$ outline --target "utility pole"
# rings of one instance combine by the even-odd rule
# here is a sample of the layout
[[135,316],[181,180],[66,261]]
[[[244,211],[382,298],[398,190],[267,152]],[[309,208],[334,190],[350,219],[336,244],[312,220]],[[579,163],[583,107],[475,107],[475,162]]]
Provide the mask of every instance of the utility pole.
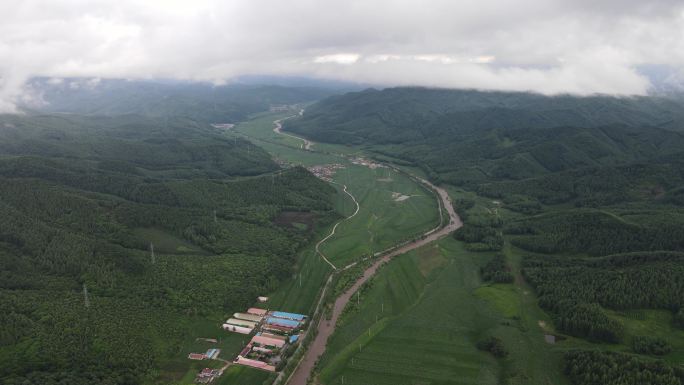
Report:
[[155,264],[155,259],[154,246],[152,242],[150,242],[150,246],[151,262],[153,264]]
[[213,219],[214,223],[217,223],[217,214],[216,216],[217,211],[215,210],[213,210]]

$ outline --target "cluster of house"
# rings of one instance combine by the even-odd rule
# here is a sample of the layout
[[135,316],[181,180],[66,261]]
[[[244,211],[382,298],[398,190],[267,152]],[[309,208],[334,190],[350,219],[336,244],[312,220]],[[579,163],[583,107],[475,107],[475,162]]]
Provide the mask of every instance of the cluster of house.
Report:
[[206,351],[208,352],[202,353],[190,353],[188,356],[189,359],[194,360],[215,359],[217,358],[220,353],[220,349],[210,349]]
[[[206,368],[196,375],[195,381],[196,383],[207,384],[211,382],[222,374],[222,370]],[[191,353],[188,355],[188,359],[195,360],[203,360],[208,359],[212,360],[217,359],[221,351],[220,349],[212,348],[203,353]],[[209,339],[208,340],[216,342],[217,340]]]
[[317,177],[324,180],[331,180],[333,176],[338,169],[344,169],[345,167],[340,164],[328,164],[324,165],[319,165],[308,167],[308,170]]
[[195,382],[197,383],[206,384],[210,383],[216,378],[220,376],[220,370],[217,369],[205,368],[196,376]]
[[274,372],[283,359],[282,354],[288,346],[296,343],[300,337],[299,333],[306,324],[307,316],[299,314],[277,311],[270,311],[258,308],[249,308],[246,313],[236,313],[222,325],[225,330],[245,334],[256,333],[234,361],[234,363]]

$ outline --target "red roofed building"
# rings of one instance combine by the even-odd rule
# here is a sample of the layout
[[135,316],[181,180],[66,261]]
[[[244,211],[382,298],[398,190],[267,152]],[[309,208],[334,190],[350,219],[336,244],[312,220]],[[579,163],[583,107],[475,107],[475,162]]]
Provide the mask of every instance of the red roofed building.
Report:
[[264,316],[267,314],[267,310],[258,308],[249,308],[247,311],[247,313],[260,316]]

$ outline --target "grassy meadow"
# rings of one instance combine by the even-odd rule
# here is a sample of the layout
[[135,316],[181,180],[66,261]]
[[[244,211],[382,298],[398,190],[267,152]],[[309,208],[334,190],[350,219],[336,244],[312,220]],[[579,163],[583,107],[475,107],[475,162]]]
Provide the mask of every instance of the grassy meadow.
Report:
[[[338,191],[334,204],[338,212],[345,216],[352,214],[356,207],[348,195],[344,194],[340,184],[346,184],[350,193],[359,201],[360,211],[355,217],[339,225],[334,236],[321,246],[321,250],[336,266],[341,267],[373,252],[380,251],[413,236],[418,235],[438,225],[437,201],[433,195],[407,176],[382,168],[373,169],[351,164],[347,158],[336,154],[344,151],[341,147],[335,154],[306,151],[300,148],[301,141],[273,132],[273,121],[291,114],[262,114],[235,127],[234,131],[228,131],[225,135],[245,137],[266,150],[277,160],[287,163],[307,166],[339,163],[345,166],[334,175],[335,187]],[[320,291],[332,268],[319,257],[312,244],[300,251],[295,274],[280,284],[277,290],[269,294],[269,302],[259,305],[267,308],[306,314],[312,314]],[[269,378],[267,373],[234,365],[226,371],[218,384],[261,384]],[[210,335],[221,334],[222,358],[233,358],[247,337],[214,329]],[[190,364],[184,359],[188,372],[176,384],[185,384],[190,375],[201,369],[197,364]],[[188,341],[187,349],[179,353],[179,360],[183,359],[188,352],[198,348],[194,341]],[[325,228],[315,229],[319,240],[331,231],[332,225]],[[394,199],[402,194],[409,198],[399,201]],[[428,264],[422,263],[422,269],[431,269]],[[414,273],[420,275],[420,270],[416,264]],[[331,146],[326,146],[326,150],[332,150]],[[169,243],[172,248],[178,245]]]
[[[273,120],[292,115],[289,113],[261,115],[236,127],[234,132],[246,136],[265,149],[275,158],[288,163],[308,166],[338,163],[346,166],[334,175],[334,181],[348,186],[348,191],[356,197],[360,206],[360,211],[355,217],[338,225],[335,236],[321,246],[321,250],[336,266],[341,267],[358,259],[363,256],[383,250],[402,241],[421,234],[437,225],[439,219],[436,199],[433,194],[408,177],[386,168],[372,168],[352,164],[343,156],[300,149],[301,141],[273,132]],[[338,211],[347,215],[353,213],[355,206],[349,198],[340,192],[344,199],[338,201]],[[344,146],[326,145],[326,150],[334,150],[338,153],[349,153],[354,151]],[[398,201],[396,197],[402,195],[409,198]],[[318,142],[313,149],[317,150]]]
[[[395,384],[498,384],[504,377],[512,384],[566,384],[560,373],[560,354],[553,346],[545,343],[539,321],[548,321],[546,317],[536,306],[533,296],[526,287],[515,284],[489,286],[481,281],[478,271],[491,255],[466,251],[461,243],[448,237],[438,243],[395,258],[372,280],[370,286],[360,289],[359,304],[352,304],[342,317],[340,326],[329,342],[329,350],[320,363],[320,380],[326,384]],[[501,338],[511,354],[506,359],[498,359],[477,349],[475,343],[489,335]]]

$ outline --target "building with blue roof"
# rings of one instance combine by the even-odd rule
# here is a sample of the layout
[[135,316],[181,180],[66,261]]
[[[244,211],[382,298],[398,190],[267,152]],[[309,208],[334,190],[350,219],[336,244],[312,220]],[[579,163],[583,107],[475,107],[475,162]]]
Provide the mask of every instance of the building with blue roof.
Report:
[[282,326],[290,328],[297,328],[300,324],[298,321],[287,319],[272,317],[268,317],[266,321],[267,324],[272,325]]
[[305,317],[307,316],[299,314],[277,311],[271,312],[271,316],[279,318],[289,319],[291,320],[302,321],[307,318]]
[[220,350],[218,349],[209,349],[205,354],[205,356],[209,359],[214,359],[219,354]]

